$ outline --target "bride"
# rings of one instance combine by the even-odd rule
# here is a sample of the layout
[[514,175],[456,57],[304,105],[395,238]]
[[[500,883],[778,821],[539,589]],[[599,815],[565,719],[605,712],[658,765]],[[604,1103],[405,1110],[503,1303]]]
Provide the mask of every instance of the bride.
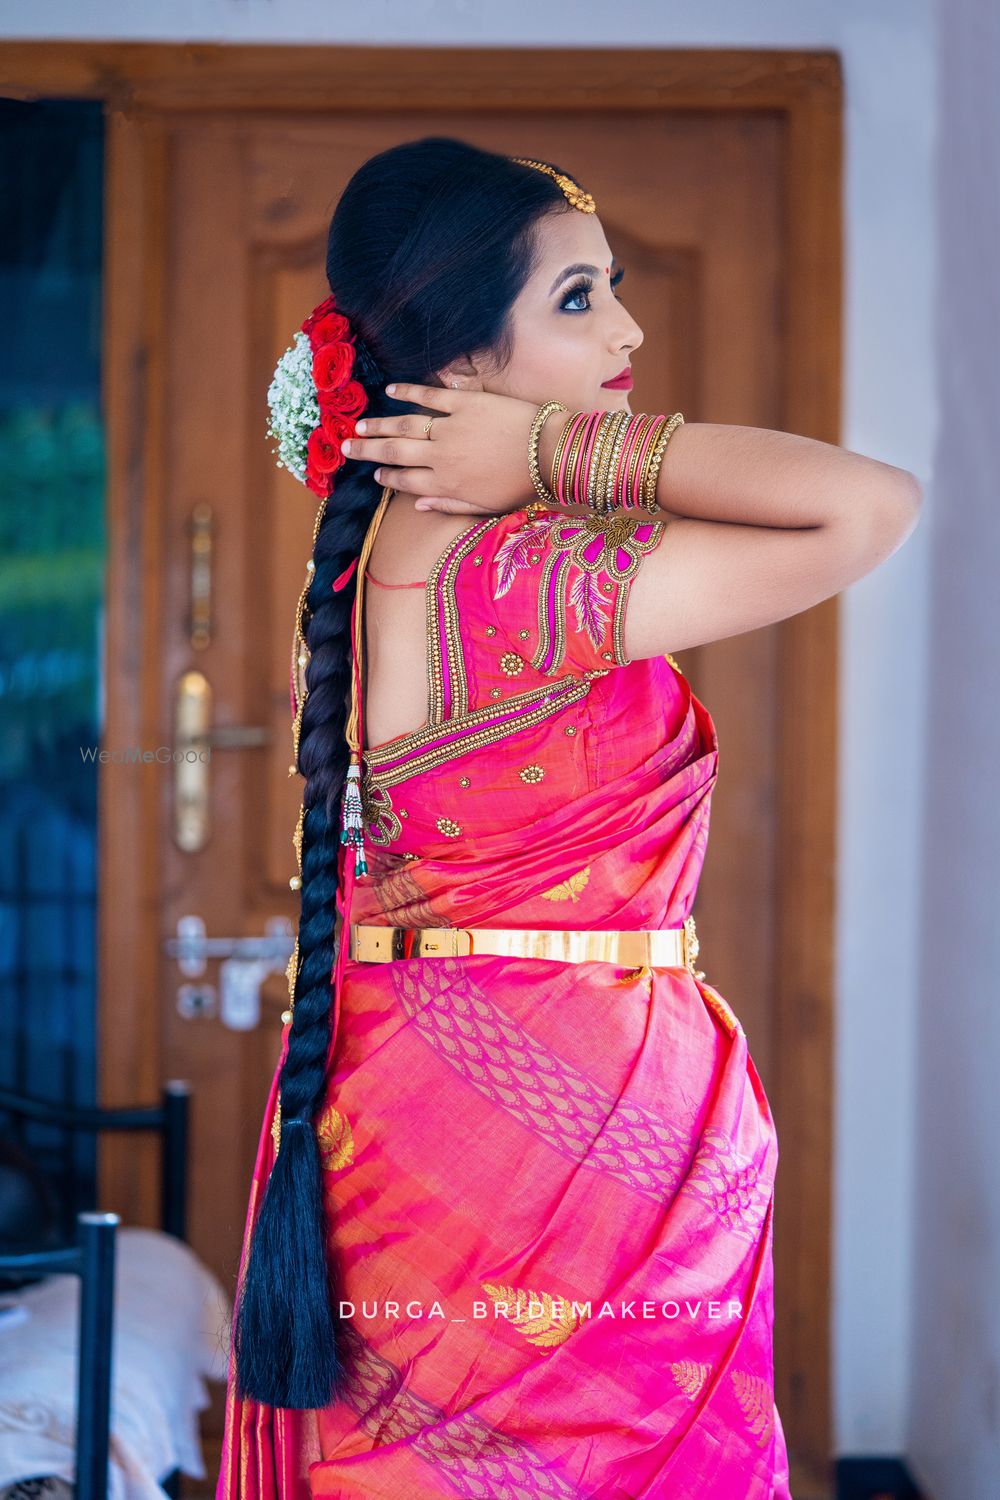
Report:
[[888,558],[916,525],[921,489],[910,473],[803,436],[631,411],[630,359],[643,340],[592,196],[557,165],[430,136],[368,159],[347,184],[329,225],[327,298],[304,322],[269,392],[278,457],[320,500],[296,627],[293,744],[304,797],[296,835],[301,909],[281,1051],[265,1106],[241,1259],[218,1500],[319,1496],[650,1497],[790,1500],[785,1439],[774,1399],[772,1225],[778,1139],[740,1019],[699,967],[693,913],[718,765],[716,727],[669,653],[781,620],[833,595]]

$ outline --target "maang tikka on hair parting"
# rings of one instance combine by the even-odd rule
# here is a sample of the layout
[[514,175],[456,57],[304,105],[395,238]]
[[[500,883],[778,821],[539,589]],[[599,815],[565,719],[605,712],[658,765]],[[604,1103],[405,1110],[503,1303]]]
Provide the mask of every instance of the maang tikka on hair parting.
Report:
[[556,182],[572,206],[582,212],[589,213],[596,212],[596,204],[592,194],[586,192],[567,175],[559,172],[544,162],[529,158],[513,157],[512,160],[520,164],[532,167],[552,177]]

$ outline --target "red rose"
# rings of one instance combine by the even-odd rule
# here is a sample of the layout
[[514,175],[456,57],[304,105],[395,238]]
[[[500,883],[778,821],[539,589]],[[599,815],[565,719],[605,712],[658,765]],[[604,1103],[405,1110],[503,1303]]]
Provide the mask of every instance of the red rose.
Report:
[[332,474],[317,475],[307,466],[305,478],[305,483],[310,490],[321,498],[329,496],[333,489]]
[[353,341],[353,335],[349,321],[342,313],[334,311],[326,314],[311,326],[309,333],[310,342],[315,351],[325,344],[337,341]]
[[314,326],[323,318],[335,309],[335,300],[331,294],[310,313],[301,326],[303,332],[310,334]]
[[350,417],[358,417],[368,404],[368,395],[361,383],[351,379],[342,388],[332,393],[322,393],[320,397],[321,421],[325,423],[327,412]]
[[316,427],[310,434],[307,445],[307,468],[320,476],[333,473],[345,463],[346,459],[340,448],[339,443],[327,434],[322,427]]
[[339,452],[341,442],[345,439],[354,437],[356,433],[354,417],[332,410],[327,410],[321,414],[321,424],[319,430],[327,441],[336,446]]
[[315,352],[312,365],[313,380],[322,400],[323,393],[339,390],[347,381],[353,369],[355,354],[353,346],[343,341],[337,341],[324,345]]

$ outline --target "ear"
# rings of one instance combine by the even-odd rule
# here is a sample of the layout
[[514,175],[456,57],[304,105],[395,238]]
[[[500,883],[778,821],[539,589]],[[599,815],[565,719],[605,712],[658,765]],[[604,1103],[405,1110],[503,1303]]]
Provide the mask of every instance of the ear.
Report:
[[482,378],[476,365],[468,356],[461,356],[437,372],[444,387],[480,391],[484,389]]

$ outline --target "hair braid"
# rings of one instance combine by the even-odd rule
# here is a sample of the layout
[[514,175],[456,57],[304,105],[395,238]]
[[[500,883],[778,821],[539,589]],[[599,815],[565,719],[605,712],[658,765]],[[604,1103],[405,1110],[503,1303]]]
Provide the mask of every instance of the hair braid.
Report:
[[[331,1304],[339,1295],[325,1257],[326,1225],[319,1150],[312,1119],[323,1100],[331,1026],[331,977],[336,956],[335,933],[340,810],[349,759],[345,730],[352,658],[349,637],[357,574],[336,594],[331,584],[361,547],[382,490],[371,477],[374,464],[356,465],[368,473],[345,474],[319,525],[313,555],[315,567],[307,596],[309,657],[297,760],[304,777],[299,953],[289,1047],[280,1075],[281,1147],[267,1182],[248,1255],[238,1305],[234,1337],[237,1377],[241,1393],[272,1406],[314,1409],[327,1404],[339,1390],[344,1375]],[[243,1337],[246,1327],[254,1328],[254,1338]],[[285,1268],[277,1278],[270,1273],[275,1266]]]

